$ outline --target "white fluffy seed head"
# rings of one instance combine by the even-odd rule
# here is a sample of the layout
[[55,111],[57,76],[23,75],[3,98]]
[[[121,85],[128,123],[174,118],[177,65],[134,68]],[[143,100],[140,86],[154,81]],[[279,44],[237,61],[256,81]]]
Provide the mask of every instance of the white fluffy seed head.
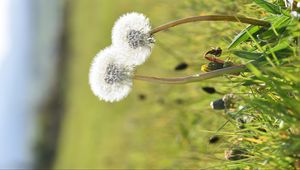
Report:
[[94,59],[91,66],[89,76],[89,83],[92,90],[95,95],[99,97],[100,100],[111,102],[118,101],[124,98],[128,95],[131,90],[132,84],[132,78],[134,69],[132,65],[125,64],[123,54],[120,53],[118,49],[112,47],[108,47],[98,53]]
[[150,35],[151,27],[149,21],[149,19],[142,14],[134,12],[128,13],[120,17],[115,23],[112,32],[112,42],[114,46],[123,50],[129,56],[126,62],[130,64],[138,65],[143,64],[150,55],[155,41],[153,37]]

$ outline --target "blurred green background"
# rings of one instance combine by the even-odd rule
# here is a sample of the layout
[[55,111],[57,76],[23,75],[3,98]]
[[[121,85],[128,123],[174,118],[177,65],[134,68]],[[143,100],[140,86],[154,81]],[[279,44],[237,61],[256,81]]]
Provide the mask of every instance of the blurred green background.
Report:
[[[65,2],[65,38],[66,44],[63,55],[67,60],[65,67],[65,72],[61,77],[63,81],[61,88],[61,93],[65,94],[64,101],[64,113],[54,165],[54,169],[70,169],[125,168],[129,169],[136,168],[190,168],[215,166],[224,160],[222,147],[227,143],[208,145],[208,139],[226,120],[221,112],[211,111],[209,102],[222,97],[218,94],[208,95],[200,89],[204,86],[214,86],[223,82],[220,78],[200,83],[181,85],[161,85],[135,81],[133,90],[125,100],[115,103],[106,103],[93,96],[88,84],[88,76],[90,64],[93,58],[98,51],[111,44],[111,29],[115,21],[124,13],[134,11],[142,13],[149,17],[151,22],[154,27],[172,20],[193,15],[218,14],[239,14],[241,6],[249,2],[241,0],[237,1],[229,0],[212,1],[208,0],[157,0],[151,1],[129,0],[120,1],[114,0],[71,0]],[[146,63],[138,68],[137,73],[145,75],[168,76],[179,76],[200,72],[201,65],[204,61],[202,55],[213,47],[225,47],[235,35],[244,25],[233,23],[213,23],[203,22],[181,26],[156,35],[157,42],[151,57]],[[189,63],[189,69],[179,72],[174,71],[174,67],[181,62]],[[227,86],[225,83],[218,89],[222,91]],[[248,14],[245,9],[242,14]]]

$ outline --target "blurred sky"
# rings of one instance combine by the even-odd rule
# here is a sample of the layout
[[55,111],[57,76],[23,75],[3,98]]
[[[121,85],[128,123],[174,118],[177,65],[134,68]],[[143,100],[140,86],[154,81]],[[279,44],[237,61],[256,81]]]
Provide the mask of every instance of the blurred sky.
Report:
[[37,112],[39,107],[46,98],[47,94],[49,94],[56,74],[55,69],[57,58],[57,46],[59,38],[62,16],[61,8],[62,4],[62,0],[50,0],[46,1],[32,0],[0,0],[0,96],[0,169],[5,169],[30,168],[33,164],[33,148],[37,130]]
[[0,66],[2,66],[3,61],[4,57],[6,57],[11,44],[11,42],[9,38],[9,33],[10,35],[9,28],[9,12],[10,4],[8,0],[0,0],[0,24],[1,22],[0,29]]

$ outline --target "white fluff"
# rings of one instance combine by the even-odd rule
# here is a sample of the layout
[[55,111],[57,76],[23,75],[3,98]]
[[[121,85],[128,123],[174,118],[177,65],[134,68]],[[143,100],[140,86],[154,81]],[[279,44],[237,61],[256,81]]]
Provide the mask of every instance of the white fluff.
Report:
[[130,64],[139,65],[143,64],[150,55],[154,44],[154,38],[148,33],[152,30],[149,21],[149,19],[142,14],[131,12],[133,13],[128,13],[120,17],[115,23],[112,32],[112,44],[123,51],[123,52],[128,54],[129,58],[125,61]]
[[124,54],[120,53],[119,50],[113,47],[108,47],[99,52],[94,59],[91,66],[89,76],[89,83],[92,90],[95,95],[99,97],[100,100],[111,102],[118,101],[124,98],[128,95],[131,90],[132,84],[132,77],[134,69],[131,65],[124,64]]
[[294,2],[294,0],[284,0],[286,8],[287,7],[292,7],[292,5]]
[[296,5],[294,6],[295,1],[293,0],[285,0],[284,3],[285,1],[285,5],[287,8],[291,8],[292,11],[290,12],[291,16],[296,18],[300,18],[300,13],[296,11],[297,10],[292,8],[300,8],[300,2],[297,2],[296,0]]
[[298,11],[293,11],[290,13],[293,17],[298,18],[300,18],[300,13],[296,12]]
[[294,1],[294,0],[285,0],[284,3],[285,1],[285,5],[288,9],[289,6],[293,11],[293,4],[296,3],[295,7],[298,8],[300,8],[300,2],[295,1],[297,2]]

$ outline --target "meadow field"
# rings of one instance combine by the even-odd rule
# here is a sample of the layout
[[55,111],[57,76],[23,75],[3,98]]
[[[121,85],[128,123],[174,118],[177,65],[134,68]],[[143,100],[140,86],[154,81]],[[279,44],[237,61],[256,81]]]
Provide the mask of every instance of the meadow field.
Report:
[[[300,92],[299,63],[299,50],[298,46],[299,34],[299,22],[283,12],[274,13],[275,7],[257,4],[249,0],[221,0],[217,1],[201,0],[159,0],[149,1],[127,0],[122,1],[112,0],[72,0],[66,2],[67,54],[68,62],[65,77],[66,82],[63,87],[66,93],[65,100],[65,109],[55,162],[54,169],[224,169],[251,169],[255,168],[272,169],[278,167],[295,169],[299,168],[300,134],[297,126],[300,116],[299,96]],[[243,16],[261,19],[274,23],[272,29],[261,29],[253,33],[251,29],[245,31],[249,38],[236,44],[234,53],[227,48],[237,35],[248,26],[247,24],[222,22],[207,22],[191,23],[156,34],[156,42],[152,55],[145,64],[137,68],[137,74],[171,77],[187,75],[201,72],[201,66],[207,62],[202,55],[213,48],[219,47],[223,49],[222,59],[228,59],[235,63],[244,64],[250,60],[255,60],[265,54],[270,54],[262,67],[249,66],[250,71],[239,76],[229,75],[201,82],[181,85],[165,85],[134,81],[133,90],[127,98],[119,102],[109,103],[101,101],[92,93],[88,83],[89,68],[93,58],[98,51],[111,44],[111,28],[121,14],[133,11],[143,13],[149,18],[153,27],[157,26],[172,20],[189,16],[214,14]],[[230,111],[214,110],[210,107],[210,102],[221,98],[226,94],[235,94],[240,99]],[[238,150],[243,154],[234,161],[223,154],[227,149]],[[219,93],[210,94],[204,91],[202,87],[214,87]],[[178,71],[174,69],[179,63],[188,63],[187,69]],[[208,141],[215,134],[220,139],[215,143]],[[241,116],[251,118],[252,122],[241,122]],[[279,7],[281,1],[273,1]],[[255,33],[263,37],[257,40]],[[237,144],[239,149],[234,148]]]

